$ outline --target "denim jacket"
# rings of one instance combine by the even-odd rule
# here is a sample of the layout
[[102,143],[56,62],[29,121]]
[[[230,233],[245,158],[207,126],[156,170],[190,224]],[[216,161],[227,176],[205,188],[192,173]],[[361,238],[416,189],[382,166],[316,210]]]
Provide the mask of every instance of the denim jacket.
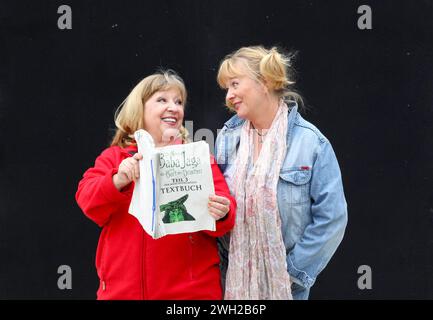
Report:
[[[280,173],[279,181],[277,187],[277,198],[281,222],[281,229],[286,251],[287,266],[292,282],[292,292],[294,299],[308,299],[309,289],[314,283],[318,275],[325,267],[330,260],[342,240],[347,222],[347,206],[344,194],[340,168],[331,144],[327,139],[315,126],[303,119],[297,110],[297,104],[292,101],[288,101],[289,110],[287,136],[287,152]],[[236,115],[227,121],[218,135],[215,146],[215,158],[227,181],[229,188],[232,188],[232,181],[234,174],[234,164],[240,140],[241,128],[245,120],[241,119]],[[220,251],[223,288],[228,259],[229,238],[226,236],[218,240]]]

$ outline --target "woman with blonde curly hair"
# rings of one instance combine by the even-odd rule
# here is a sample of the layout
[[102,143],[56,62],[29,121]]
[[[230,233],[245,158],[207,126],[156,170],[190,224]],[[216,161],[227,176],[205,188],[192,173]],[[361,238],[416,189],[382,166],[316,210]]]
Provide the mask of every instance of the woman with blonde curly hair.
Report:
[[293,88],[294,81],[290,55],[286,55],[277,48],[266,49],[262,46],[242,47],[225,57],[220,66],[217,78],[219,86],[227,90],[226,105],[237,114],[226,122],[217,138],[215,156],[238,206],[234,229],[219,240],[222,273],[226,299],[308,299],[310,289],[319,274],[327,264],[342,240],[347,221],[347,209],[339,165],[329,140],[312,124],[302,118],[298,111],[298,104],[302,106],[302,98]]
[[97,299],[222,299],[222,290],[220,280],[219,260],[216,237],[223,235],[234,226],[235,202],[218,167],[213,160],[211,166],[214,180],[215,194],[209,197],[209,213],[216,221],[216,231],[203,231],[170,235],[155,240],[146,233],[136,218],[128,212],[135,181],[140,178],[138,162],[143,156],[138,153],[134,135],[135,130],[144,129],[151,135],[157,147],[173,144],[187,143],[187,133],[182,125],[187,94],[183,80],[174,71],[161,71],[145,78],[137,84],[116,112],[115,121],[117,129],[110,146],[96,159],[94,167],[87,170],[79,183],[76,195],[76,201],[86,215],[102,228],[96,256],[96,266],[100,282]]

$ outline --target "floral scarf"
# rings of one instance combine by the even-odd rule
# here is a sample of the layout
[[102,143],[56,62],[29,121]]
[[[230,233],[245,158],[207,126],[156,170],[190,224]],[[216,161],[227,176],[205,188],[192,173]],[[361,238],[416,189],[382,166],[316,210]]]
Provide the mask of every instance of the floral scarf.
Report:
[[265,137],[260,154],[253,168],[249,169],[252,165],[253,143],[254,134],[250,121],[245,121],[241,133],[240,143],[235,164],[235,172],[232,186],[237,205],[236,223],[230,237],[229,263],[227,273],[225,299],[245,300],[292,299],[290,277],[287,270],[286,252],[281,231],[281,224],[277,199],[277,186],[280,170],[286,154],[286,138],[288,119],[288,106],[282,101],[269,130]]

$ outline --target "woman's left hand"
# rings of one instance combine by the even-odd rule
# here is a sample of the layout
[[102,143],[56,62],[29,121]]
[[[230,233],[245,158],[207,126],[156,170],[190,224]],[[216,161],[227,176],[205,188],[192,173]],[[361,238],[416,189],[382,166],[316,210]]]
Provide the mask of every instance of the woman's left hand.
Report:
[[209,200],[208,205],[209,213],[215,220],[219,220],[225,217],[229,211],[230,209],[230,200],[224,197],[215,195],[211,195],[210,197],[209,195]]

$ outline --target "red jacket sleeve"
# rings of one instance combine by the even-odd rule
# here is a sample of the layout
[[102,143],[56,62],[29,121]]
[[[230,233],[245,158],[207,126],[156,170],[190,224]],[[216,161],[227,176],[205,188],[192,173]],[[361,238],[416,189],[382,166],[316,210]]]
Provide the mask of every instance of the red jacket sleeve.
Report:
[[220,237],[222,236],[233,228],[235,223],[236,206],[236,202],[233,196],[231,195],[228,187],[224,177],[217,164],[213,157],[211,157],[211,167],[214,181],[215,193],[216,195],[225,197],[230,200],[230,209],[226,216],[222,219],[216,222],[216,231],[203,231],[208,234],[215,237]]
[[105,225],[109,220],[112,214],[116,212],[121,204],[129,203],[132,197],[133,183],[124,188],[121,192],[116,189],[112,180],[112,176],[117,173],[118,167],[122,159],[120,148],[112,147],[103,151],[97,158],[94,166],[86,171],[78,185],[78,189],[75,196],[77,203],[87,217],[88,217],[100,226]]

